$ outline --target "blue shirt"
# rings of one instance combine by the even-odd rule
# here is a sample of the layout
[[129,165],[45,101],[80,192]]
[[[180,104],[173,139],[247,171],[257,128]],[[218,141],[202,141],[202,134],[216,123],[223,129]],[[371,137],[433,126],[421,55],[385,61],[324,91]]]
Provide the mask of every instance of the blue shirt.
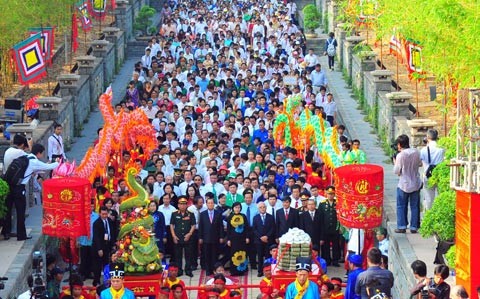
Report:
[[347,285],[345,291],[345,299],[359,299],[362,297],[361,296],[356,294],[355,292],[355,288],[356,282],[358,275],[364,271],[363,269],[359,268],[349,272],[347,281]]
[[[120,299],[135,299],[135,297],[134,293],[130,290],[126,288],[124,288],[124,293]],[[101,292],[100,299],[114,299],[110,291],[110,288],[107,288]]]
[[92,246],[92,244],[93,238],[92,240],[93,234],[93,224],[99,217],[99,216],[96,212],[92,211],[91,215],[90,224],[90,238],[89,238],[86,236],[82,236],[78,238],[79,245],[82,246]]
[[253,223],[253,217],[260,213],[259,212],[256,204],[252,202],[249,206],[245,203],[241,203],[242,208],[241,213],[245,215],[248,219],[247,210],[248,206],[250,209],[250,213],[248,221],[249,221],[249,226],[251,227]]
[[[309,284],[307,289],[303,295],[302,299],[320,299],[320,292],[317,284],[309,279]],[[288,285],[285,295],[285,299],[295,299],[296,296],[298,291],[297,290],[295,286],[295,281]]]
[[268,137],[268,130],[264,129],[262,130],[258,129],[253,132],[253,136],[252,139],[259,138],[260,138],[261,142],[264,143],[267,141]]
[[201,78],[197,80],[196,84],[198,84],[202,93],[206,91],[209,81],[207,78],[203,79],[202,80]]

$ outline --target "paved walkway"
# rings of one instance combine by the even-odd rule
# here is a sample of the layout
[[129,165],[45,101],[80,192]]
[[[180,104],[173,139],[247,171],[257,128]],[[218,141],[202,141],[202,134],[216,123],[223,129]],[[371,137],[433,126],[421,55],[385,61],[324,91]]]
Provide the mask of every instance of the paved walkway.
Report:
[[[334,95],[334,99],[337,105],[338,114],[338,123],[346,125],[348,134],[351,139],[359,139],[361,142],[361,149],[366,152],[368,163],[377,164],[384,168],[384,215],[389,226],[396,226],[396,199],[395,195],[398,181],[398,177],[393,172],[393,166],[390,157],[386,156],[381,146],[375,131],[369,123],[364,120],[365,114],[358,108],[359,104],[353,97],[352,89],[348,87],[337,65],[335,71],[327,71],[327,77],[329,90]],[[429,273],[433,275],[435,251],[436,244],[433,238],[425,239],[418,234],[408,234],[395,234],[389,238],[405,239],[411,246],[414,252],[409,253],[414,255],[419,259],[424,261],[427,265]],[[321,58],[322,69],[327,69],[328,63],[326,55]]]

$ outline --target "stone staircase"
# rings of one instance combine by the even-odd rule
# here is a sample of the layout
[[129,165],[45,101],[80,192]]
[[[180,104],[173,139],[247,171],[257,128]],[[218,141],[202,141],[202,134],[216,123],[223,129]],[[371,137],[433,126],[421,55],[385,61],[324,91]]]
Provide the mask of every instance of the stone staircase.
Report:
[[127,43],[127,57],[130,58],[138,58],[139,61],[141,58],[145,53],[145,49],[148,45],[148,42],[145,40],[132,40]]

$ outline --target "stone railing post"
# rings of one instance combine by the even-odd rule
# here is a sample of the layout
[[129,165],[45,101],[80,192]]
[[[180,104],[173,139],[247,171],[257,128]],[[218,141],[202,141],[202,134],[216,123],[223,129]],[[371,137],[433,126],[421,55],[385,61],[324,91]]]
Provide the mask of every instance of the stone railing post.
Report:
[[337,47],[338,51],[337,52],[337,56],[340,68],[341,70],[343,67],[344,47],[345,40],[346,36],[346,32],[343,28],[344,23],[340,23],[339,25],[338,23],[335,29],[335,37],[337,41],[338,45]]
[[39,121],[57,120],[58,119],[59,111],[59,105],[62,101],[63,99],[59,97],[43,97],[36,100],[40,107],[39,110]]
[[62,97],[71,96],[75,97],[77,96],[78,86],[78,81],[80,80],[80,76],[75,74],[62,74],[57,77],[58,82],[59,80],[60,88],[60,94]]
[[413,97],[412,93],[404,92],[392,92],[386,94],[387,99],[390,101],[388,109],[388,113],[387,118],[391,124],[390,130],[388,133],[389,140],[393,140],[395,138],[394,134],[396,125],[395,122],[395,117],[399,116],[403,116],[408,119],[411,119],[412,115],[409,109],[410,102]]
[[407,123],[410,129],[410,146],[418,148],[424,146],[423,141],[423,140],[426,136],[427,131],[436,127],[438,124],[434,121],[430,119],[414,119],[412,120],[407,120]]
[[352,79],[352,61],[354,49],[355,46],[361,42],[365,40],[365,38],[358,36],[351,36],[345,38],[344,51],[344,66],[347,71],[348,77]]

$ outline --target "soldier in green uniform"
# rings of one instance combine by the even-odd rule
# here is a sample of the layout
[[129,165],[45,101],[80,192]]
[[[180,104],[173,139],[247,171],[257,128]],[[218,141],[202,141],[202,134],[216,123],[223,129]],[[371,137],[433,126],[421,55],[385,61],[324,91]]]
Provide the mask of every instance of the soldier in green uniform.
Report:
[[340,258],[339,237],[339,224],[337,218],[336,207],[335,192],[335,188],[332,186],[328,186],[325,192],[327,197],[326,200],[321,202],[319,206],[319,212],[323,214],[323,240],[320,241],[322,254],[322,258],[326,260],[328,265],[332,265],[336,267],[339,266],[338,262]]
[[172,213],[171,217],[170,228],[175,249],[174,250],[175,261],[179,267],[178,277],[183,274],[182,267],[182,259],[185,255],[185,272],[188,277],[194,277],[191,268],[192,252],[193,246],[191,238],[195,229],[196,220],[194,215],[187,210],[187,199],[185,196],[181,196],[178,201],[178,210]]

